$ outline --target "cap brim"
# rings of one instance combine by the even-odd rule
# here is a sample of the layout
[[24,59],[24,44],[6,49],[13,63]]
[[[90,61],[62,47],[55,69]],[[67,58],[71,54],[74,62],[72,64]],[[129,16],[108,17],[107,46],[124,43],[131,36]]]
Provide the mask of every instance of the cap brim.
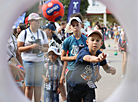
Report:
[[39,20],[44,18],[41,17],[36,17],[38,18],[28,19],[28,21],[33,20]]
[[80,19],[78,17],[74,17],[70,19],[69,24],[70,26],[72,22],[73,21],[79,21],[77,22],[82,23]]
[[52,51],[57,55],[60,56],[61,54],[62,53],[58,53],[54,51],[52,49],[48,50],[49,51],[45,54],[49,55],[47,54]]
[[88,35],[88,37],[92,35],[93,34],[98,34],[101,38],[102,40],[103,36],[102,33],[97,30],[93,30],[95,31],[91,31]]

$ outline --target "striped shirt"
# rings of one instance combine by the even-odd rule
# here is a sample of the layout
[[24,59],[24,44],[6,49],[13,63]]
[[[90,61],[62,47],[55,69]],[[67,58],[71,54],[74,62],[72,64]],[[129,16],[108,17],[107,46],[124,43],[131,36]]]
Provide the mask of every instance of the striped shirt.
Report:
[[47,90],[56,91],[59,85],[60,78],[63,66],[60,64],[59,64],[58,60],[54,63],[52,63],[49,59],[48,63],[45,63],[44,66],[43,70],[42,75],[44,75],[51,81],[49,83],[45,83],[44,89],[45,88]]

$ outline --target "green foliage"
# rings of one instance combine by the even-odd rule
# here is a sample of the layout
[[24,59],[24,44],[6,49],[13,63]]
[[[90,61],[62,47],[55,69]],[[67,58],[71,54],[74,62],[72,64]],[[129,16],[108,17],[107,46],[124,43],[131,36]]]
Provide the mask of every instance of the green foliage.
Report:
[[[89,5],[89,4],[88,0],[81,0],[80,9],[80,13],[83,15],[85,15],[88,7]],[[67,19],[68,8],[71,0],[60,0],[61,3],[65,6],[65,10],[64,15],[62,19],[66,21]]]
[[26,16],[26,17],[30,15],[29,14],[33,13],[37,13],[39,9],[38,6],[39,6],[39,2],[34,5],[28,10],[27,9]]

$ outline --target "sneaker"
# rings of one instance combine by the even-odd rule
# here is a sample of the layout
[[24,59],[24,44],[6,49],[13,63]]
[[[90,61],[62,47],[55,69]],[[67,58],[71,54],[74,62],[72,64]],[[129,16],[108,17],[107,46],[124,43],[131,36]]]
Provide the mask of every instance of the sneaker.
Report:
[[124,77],[123,73],[121,76],[121,79],[125,78]]

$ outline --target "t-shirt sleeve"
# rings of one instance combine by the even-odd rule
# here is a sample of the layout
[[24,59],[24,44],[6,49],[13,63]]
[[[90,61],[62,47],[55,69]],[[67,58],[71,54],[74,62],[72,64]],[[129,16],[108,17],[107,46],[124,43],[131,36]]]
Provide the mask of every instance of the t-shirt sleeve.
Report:
[[69,41],[68,40],[70,39],[66,38],[63,43],[62,49],[66,51],[66,53],[68,49],[69,51],[69,42],[68,44]]
[[106,58],[105,60],[104,60],[100,62],[100,66],[103,66],[107,64]]
[[85,49],[84,47],[81,51],[80,49],[80,53],[79,51],[76,61],[76,63],[79,62],[83,62],[84,61],[83,58],[85,55],[89,55],[89,54]]
[[18,36],[17,41],[24,42],[25,34],[25,30],[21,31],[21,32]]

